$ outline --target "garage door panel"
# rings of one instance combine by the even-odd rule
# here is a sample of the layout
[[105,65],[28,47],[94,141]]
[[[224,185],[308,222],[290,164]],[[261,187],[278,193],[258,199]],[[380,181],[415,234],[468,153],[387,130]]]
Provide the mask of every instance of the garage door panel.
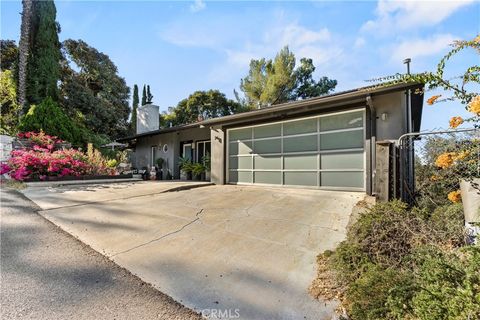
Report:
[[317,178],[318,174],[315,170],[315,172],[301,172],[297,171],[293,172],[286,172],[288,171],[284,172],[284,184],[287,185],[311,186],[317,186]]
[[245,129],[240,129],[230,130],[229,133],[229,141],[244,140],[252,139],[252,128],[243,128]]
[[339,114],[330,116],[320,117],[320,130],[323,131],[335,130],[353,128],[359,128],[363,127],[363,112],[354,112],[350,113]]
[[266,140],[256,140],[254,143],[254,153],[257,154],[279,153],[281,153],[281,139],[270,139]]
[[322,187],[341,187],[360,188],[364,188],[364,176],[363,172],[347,172],[320,172],[320,182]]
[[247,169],[252,169],[252,160],[251,156],[230,156],[229,159],[229,168],[232,169],[240,169],[238,168]]
[[312,169],[314,170],[318,168],[318,156],[315,154],[311,154],[309,155],[285,155],[284,158],[284,169]]
[[255,156],[254,159],[254,169],[266,169],[268,170],[273,169],[277,170],[281,169],[281,156]]
[[335,150],[344,149],[363,148],[364,141],[363,134],[363,130],[356,130],[352,131],[337,132],[322,134],[320,136],[320,150]]
[[272,171],[274,172],[266,171],[255,171],[254,174],[254,181],[255,183],[268,184],[273,184],[277,185],[281,184],[281,172],[279,171]]
[[256,127],[254,129],[254,137],[255,139],[262,138],[273,137],[280,136],[281,134],[281,124],[274,124],[272,125],[267,125]]
[[314,151],[318,151],[318,139],[317,135],[307,135],[309,136],[289,137],[285,137],[283,141],[283,152],[297,152]]
[[285,122],[283,128],[283,132],[284,136],[293,135],[298,134],[313,133],[317,132],[317,125],[318,119],[314,118],[315,119],[308,119],[296,121],[293,121]]
[[233,142],[229,143],[229,154],[232,155],[247,154],[251,154],[253,150],[253,142],[249,141],[245,142],[246,141],[242,141],[238,142]]
[[363,169],[363,159],[364,155],[363,152],[343,152],[345,153],[329,154],[321,154],[320,159],[321,169]]
[[253,183],[253,177],[252,172],[246,171],[236,171],[232,170],[230,171],[229,172],[229,181],[232,183]]
[[365,189],[365,184],[364,123],[364,111],[356,111],[286,121],[264,125],[253,126],[246,128],[228,130],[229,143],[228,148],[228,181],[232,183],[241,183],[319,187],[338,189]]

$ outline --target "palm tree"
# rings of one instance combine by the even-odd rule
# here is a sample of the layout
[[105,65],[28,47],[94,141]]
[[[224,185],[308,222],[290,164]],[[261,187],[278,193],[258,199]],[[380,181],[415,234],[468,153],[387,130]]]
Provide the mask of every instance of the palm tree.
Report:
[[22,0],[23,12],[22,10],[21,32],[19,44],[18,83],[18,100],[20,107],[20,115],[25,111],[26,99],[26,85],[27,67],[29,51],[30,43],[30,32],[31,28],[30,26],[32,18],[32,12],[33,0]]

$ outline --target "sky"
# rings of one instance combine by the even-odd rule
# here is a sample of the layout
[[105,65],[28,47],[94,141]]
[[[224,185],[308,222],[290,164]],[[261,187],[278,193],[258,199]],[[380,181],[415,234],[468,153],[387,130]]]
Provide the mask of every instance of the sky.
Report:
[[[56,1],[57,19],[61,26],[60,40],[81,39],[110,57],[129,86],[149,84],[156,104],[164,111],[197,90],[217,89],[234,99],[233,90],[239,91],[240,79],[247,75],[250,59],[271,58],[287,44],[298,60],[303,57],[312,58],[316,68],[315,77],[327,76],[338,81],[337,92],[368,85],[368,79],[405,72],[404,58],[412,58],[411,72],[434,71],[440,58],[447,52],[452,41],[473,38],[480,33],[480,2],[472,0],[440,1],[269,1]],[[448,127],[448,119],[455,115],[468,116],[463,106],[455,102],[430,106],[425,104],[421,130],[430,130]],[[19,40],[21,1],[2,0],[0,4],[1,14],[0,33],[1,39]],[[447,71],[448,76],[453,77],[472,65],[480,65],[479,56],[467,51],[454,59]],[[435,92],[428,92],[426,98]]]

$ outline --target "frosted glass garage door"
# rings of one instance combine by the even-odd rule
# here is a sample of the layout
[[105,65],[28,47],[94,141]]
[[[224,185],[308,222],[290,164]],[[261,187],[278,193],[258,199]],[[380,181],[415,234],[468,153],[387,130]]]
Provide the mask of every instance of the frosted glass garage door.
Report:
[[318,116],[254,126],[230,129],[227,131],[228,145],[227,174],[228,182],[234,184],[251,184],[297,186],[352,190],[365,190],[365,163],[364,148],[365,136],[364,119],[365,115],[363,110],[352,111]]

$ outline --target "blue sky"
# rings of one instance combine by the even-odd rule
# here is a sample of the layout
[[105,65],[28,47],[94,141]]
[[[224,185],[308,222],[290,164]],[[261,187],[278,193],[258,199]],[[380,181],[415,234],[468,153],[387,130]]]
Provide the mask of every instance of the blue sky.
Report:
[[[449,43],[456,39],[471,39],[480,33],[480,3],[476,1],[349,1],[288,1],[278,2],[228,1],[56,1],[58,21],[62,28],[60,39],[81,39],[110,56],[129,85],[150,83],[155,103],[165,110],[196,90],[218,89],[233,99],[233,89],[238,89],[241,78],[247,74],[250,58],[273,57],[283,45],[289,45],[299,61],[301,57],[312,57],[317,68],[316,76],[327,76],[338,80],[337,92],[366,85],[365,80],[404,71],[403,58],[412,57],[412,72],[433,70],[440,57],[447,52]],[[449,103],[436,106],[425,106],[422,129],[447,127],[449,118],[454,115],[467,115],[459,104]],[[21,1],[1,1],[1,38],[19,40]],[[458,57],[449,71],[452,76],[469,65],[479,64],[478,57],[470,52]]]

